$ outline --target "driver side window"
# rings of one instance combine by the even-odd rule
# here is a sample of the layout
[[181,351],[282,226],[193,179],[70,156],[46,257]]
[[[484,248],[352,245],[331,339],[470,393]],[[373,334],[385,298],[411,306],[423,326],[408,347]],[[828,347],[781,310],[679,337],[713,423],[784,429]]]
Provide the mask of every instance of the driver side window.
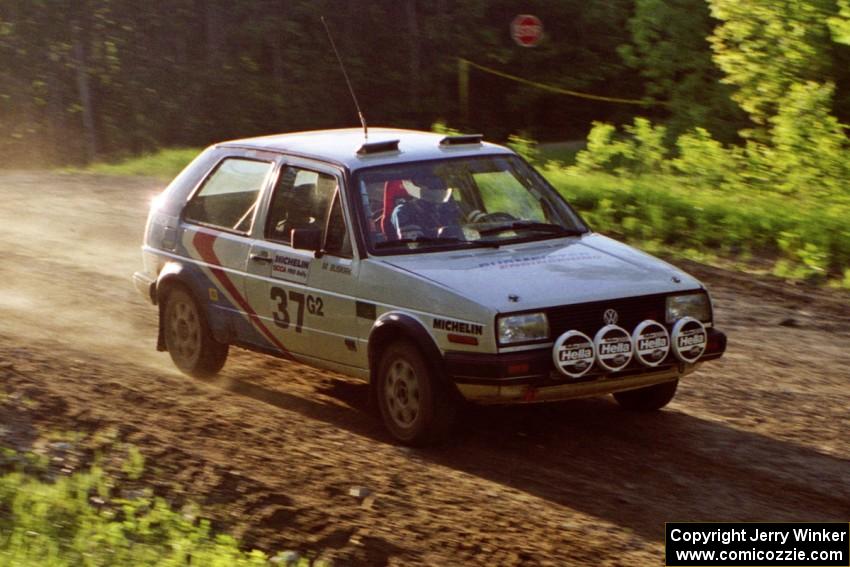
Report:
[[316,228],[324,232],[328,211],[338,185],[335,176],[300,168],[288,166],[281,171],[273,193],[266,224],[265,234],[267,239],[291,245],[291,229]]

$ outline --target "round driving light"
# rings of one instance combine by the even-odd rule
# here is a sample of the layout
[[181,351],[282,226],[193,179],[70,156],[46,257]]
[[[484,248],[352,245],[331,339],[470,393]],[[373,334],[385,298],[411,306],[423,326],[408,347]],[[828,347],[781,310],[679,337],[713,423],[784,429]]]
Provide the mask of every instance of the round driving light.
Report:
[[576,378],[583,376],[591,369],[594,359],[594,348],[592,340],[587,335],[575,330],[570,330],[561,335],[555,342],[552,353],[555,367],[563,374],[569,377]]
[[678,321],[674,325],[671,337],[672,346],[674,354],[681,362],[692,363],[696,362],[706,349],[707,343],[707,333],[703,324],[699,321],[691,317],[684,317]]
[[670,350],[670,337],[665,327],[659,323],[653,320],[645,320],[638,325],[634,330],[632,334],[632,340],[634,347],[634,355],[642,364],[652,367],[658,366],[667,356]]
[[615,372],[621,370],[627,366],[631,360],[633,352],[633,347],[631,337],[625,329],[616,325],[606,325],[599,330],[595,336],[594,340],[594,344],[596,352],[596,358],[600,366],[609,371]]

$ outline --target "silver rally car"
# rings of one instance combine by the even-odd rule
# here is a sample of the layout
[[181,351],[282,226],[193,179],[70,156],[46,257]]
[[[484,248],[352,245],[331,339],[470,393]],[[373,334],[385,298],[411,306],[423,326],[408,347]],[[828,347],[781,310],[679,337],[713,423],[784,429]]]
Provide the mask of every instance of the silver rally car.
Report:
[[670,265],[591,230],[545,179],[510,149],[483,142],[480,136],[450,136],[394,129],[346,129],[278,135],[220,143],[205,150],[153,201],[143,245],[144,269],[133,275],[136,286],[160,311],[159,350],[167,350],[179,370],[194,376],[209,376],[221,370],[231,344],[368,380],[371,393],[391,434],[402,443],[421,444],[446,436],[461,400],[490,404],[542,402],[612,393],[622,407],[655,411],[673,399],[679,379],[725,351],[726,336],[714,328],[711,301],[700,282]]

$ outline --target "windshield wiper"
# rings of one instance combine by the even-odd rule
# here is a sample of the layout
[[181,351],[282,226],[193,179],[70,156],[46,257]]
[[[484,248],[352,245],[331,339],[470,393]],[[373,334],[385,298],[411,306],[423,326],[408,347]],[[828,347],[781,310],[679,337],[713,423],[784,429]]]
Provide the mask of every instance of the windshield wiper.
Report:
[[472,244],[469,241],[454,237],[431,237],[419,236],[421,237],[399,239],[381,242],[375,244],[375,248],[385,248],[397,245],[410,244],[408,243],[423,244],[457,244],[461,243],[466,244]]
[[482,235],[491,235],[507,231],[526,230],[531,230],[551,233],[566,236],[578,236],[585,232],[577,229],[569,229],[560,225],[533,221],[516,221],[512,223],[484,229],[477,231]]

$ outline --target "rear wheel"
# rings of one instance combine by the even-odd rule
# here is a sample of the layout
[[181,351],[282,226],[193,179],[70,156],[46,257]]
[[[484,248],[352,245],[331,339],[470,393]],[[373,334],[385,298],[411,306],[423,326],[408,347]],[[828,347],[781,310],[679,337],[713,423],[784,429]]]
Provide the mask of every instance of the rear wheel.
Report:
[[437,442],[446,436],[450,430],[456,411],[456,401],[451,391],[434,376],[418,349],[413,344],[406,342],[396,342],[387,347],[382,357],[377,378],[377,400],[384,423],[392,435],[403,443],[411,445],[422,445]]
[[167,295],[163,309],[165,345],[175,365],[186,374],[197,377],[208,377],[216,374],[224,365],[228,352],[228,345],[220,343],[214,339],[205,317],[192,295],[185,288],[179,287],[174,289]]
[[637,389],[614,393],[614,397],[621,407],[628,410],[639,411],[654,411],[660,409],[668,404],[674,398],[679,380],[675,380],[651,386]]

